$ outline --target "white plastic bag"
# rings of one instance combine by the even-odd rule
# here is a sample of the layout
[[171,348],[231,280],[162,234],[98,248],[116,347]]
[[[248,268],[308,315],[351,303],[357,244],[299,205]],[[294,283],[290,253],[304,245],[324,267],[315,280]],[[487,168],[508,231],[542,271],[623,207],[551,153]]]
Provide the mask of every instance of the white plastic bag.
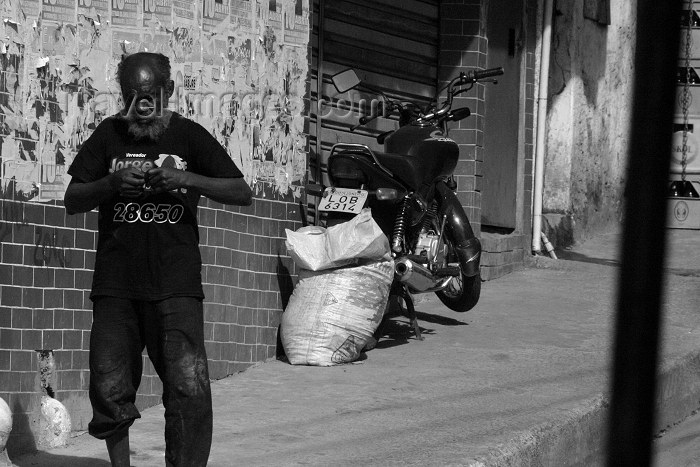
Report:
[[301,268],[313,271],[318,271],[357,263],[364,260],[386,260],[391,258],[390,252],[389,241],[372,217],[370,209],[363,209],[360,214],[348,221],[328,228],[312,226],[300,228],[296,232],[286,229],[286,247],[294,262]]
[[394,275],[394,261],[390,259],[385,261],[376,261],[352,267],[346,267],[316,272],[305,270],[300,271],[299,281],[282,316],[281,329],[281,341],[290,364],[328,366],[351,362],[358,358],[362,350],[381,322],[387,304],[390,288]]

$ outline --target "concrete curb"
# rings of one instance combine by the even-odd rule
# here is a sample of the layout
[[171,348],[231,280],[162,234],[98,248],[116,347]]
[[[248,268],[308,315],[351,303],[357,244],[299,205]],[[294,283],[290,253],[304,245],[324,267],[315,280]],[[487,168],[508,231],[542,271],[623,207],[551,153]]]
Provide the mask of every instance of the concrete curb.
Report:
[[[541,465],[562,466],[588,466],[603,465],[605,461],[606,426],[609,415],[610,402],[608,395],[601,395],[583,403],[567,412],[560,420],[539,425],[516,436],[506,443],[493,448],[492,453],[485,457],[472,460],[467,465],[471,467],[507,467]],[[700,350],[687,355],[663,366],[659,376],[657,392],[657,411],[656,432],[661,433],[686,419],[700,408]]]
[[657,409],[656,432],[661,433],[684,420],[700,408],[700,350],[691,353],[666,365],[662,365],[657,385]]
[[549,257],[541,256],[528,256],[525,261],[525,268],[545,269],[574,272],[581,271],[588,271],[597,270],[601,268],[616,268],[620,266],[618,262],[614,260],[586,261],[579,261],[564,259],[553,259]]
[[492,453],[485,457],[473,460],[468,466],[473,467],[529,466],[536,465],[567,466],[581,465],[592,466],[601,462],[602,448],[601,428],[605,425],[608,413],[609,402],[602,396],[587,401],[570,410],[559,420],[539,425],[518,435],[508,442],[493,448]]

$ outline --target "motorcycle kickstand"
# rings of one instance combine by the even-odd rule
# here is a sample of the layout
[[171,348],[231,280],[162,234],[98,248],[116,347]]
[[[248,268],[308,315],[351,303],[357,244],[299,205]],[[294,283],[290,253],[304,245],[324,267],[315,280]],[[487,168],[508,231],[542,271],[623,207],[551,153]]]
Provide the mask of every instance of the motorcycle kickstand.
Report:
[[419,340],[425,340],[422,336],[418,322],[415,308],[413,298],[408,290],[407,286],[403,285],[402,290],[402,295],[406,306],[407,316],[410,320],[412,326],[413,326],[416,337]]

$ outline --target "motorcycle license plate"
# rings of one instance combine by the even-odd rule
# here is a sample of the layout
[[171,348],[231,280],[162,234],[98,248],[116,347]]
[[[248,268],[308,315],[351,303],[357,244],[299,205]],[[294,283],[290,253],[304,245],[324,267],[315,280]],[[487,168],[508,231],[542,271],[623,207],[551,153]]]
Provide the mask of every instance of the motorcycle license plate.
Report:
[[367,199],[368,193],[366,190],[339,188],[335,187],[330,187],[325,189],[319,206],[319,211],[334,212],[339,212],[356,214],[360,213]]

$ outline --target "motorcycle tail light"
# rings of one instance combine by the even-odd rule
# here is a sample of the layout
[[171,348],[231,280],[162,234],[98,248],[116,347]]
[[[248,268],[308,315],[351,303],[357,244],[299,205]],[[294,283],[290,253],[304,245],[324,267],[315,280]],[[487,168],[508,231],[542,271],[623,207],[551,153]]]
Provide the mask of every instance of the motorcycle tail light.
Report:
[[398,190],[391,188],[376,188],[376,198],[379,200],[393,200],[398,199],[399,195]]
[[[329,166],[329,174],[331,178],[338,183],[346,182],[350,182],[351,184],[359,186],[367,182],[365,175],[359,167],[351,161],[341,159],[332,162]],[[341,184],[343,187],[345,184]]]

